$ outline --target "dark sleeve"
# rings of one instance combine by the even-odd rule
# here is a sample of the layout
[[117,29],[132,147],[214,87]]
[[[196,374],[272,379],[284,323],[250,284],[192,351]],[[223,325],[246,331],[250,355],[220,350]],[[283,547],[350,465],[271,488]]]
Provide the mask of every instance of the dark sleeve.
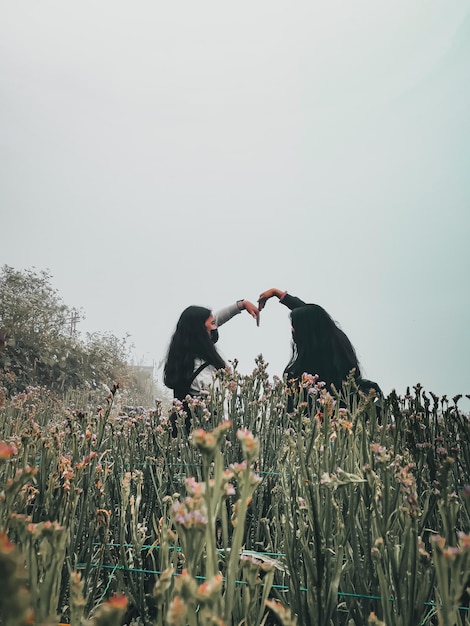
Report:
[[302,306],[305,306],[306,303],[299,298],[286,293],[282,299],[279,301],[286,306],[291,310],[298,308]]

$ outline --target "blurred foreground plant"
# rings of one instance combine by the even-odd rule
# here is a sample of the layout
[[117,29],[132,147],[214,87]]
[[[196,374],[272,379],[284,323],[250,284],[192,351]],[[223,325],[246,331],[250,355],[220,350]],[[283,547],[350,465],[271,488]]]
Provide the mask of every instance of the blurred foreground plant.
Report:
[[[201,454],[204,481],[198,483],[192,478],[186,478],[187,496],[182,500],[176,500],[172,507],[172,514],[177,534],[180,539],[186,567],[175,582],[175,593],[168,610],[167,619],[169,624],[188,623],[192,625],[219,623],[243,623],[254,626],[260,625],[266,612],[265,602],[268,598],[274,577],[273,566],[251,557],[239,558],[244,536],[247,510],[260,479],[253,469],[259,450],[259,442],[247,429],[240,429],[237,433],[243,455],[243,461],[223,468],[223,455],[220,448],[231,426],[231,422],[223,422],[210,433],[201,429],[193,431],[191,439],[193,445]],[[227,499],[236,493],[232,480],[238,485],[238,498],[232,506],[230,522],[234,529],[229,544],[227,540],[228,524]],[[218,546],[219,542],[223,542],[222,560]],[[198,585],[196,579],[202,576],[206,582]]]
[[25,559],[29,580],[29,587],[35,611],[35,619],[38,624],[58,621],[60,615],[57,615],[62,579],[62,569],[64,564],[67,542],[67,530],[56,522],[42,522],[38,524],[32,524],[30,518],[16,514],[12,521],[12,530],[22,548],[22,552]]
[[460,610],[463,594],[470,592],[470,535],[457,532],[458,541],[457,545],[447,545],[445,539],[438,535],[432,536],[433,558],[436,569],[437,613],[440,626],[460,626],[470,623],[470,615],[467,607]]
[[15,547],[9,540],[6,534],[0,532],[0,623],[5,626],[29,626],[34,623],[34,618],[32,608],[30,595],[27,586],[27,575],[22,560]]

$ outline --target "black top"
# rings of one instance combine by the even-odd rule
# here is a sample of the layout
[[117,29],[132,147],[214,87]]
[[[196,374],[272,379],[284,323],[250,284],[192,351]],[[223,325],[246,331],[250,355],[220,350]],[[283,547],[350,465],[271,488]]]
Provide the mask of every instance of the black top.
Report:
[[[379,396],[383,395],[379,385],[375,382],[359,376],[356,380],[359,390],[366,395],[368,395],[371,389],[374,389]],[[291,310],[305,306],[307,303],[295,296],[286,293],[280,302],[284,305]],[[314,374],[314,371],[309,373]]]

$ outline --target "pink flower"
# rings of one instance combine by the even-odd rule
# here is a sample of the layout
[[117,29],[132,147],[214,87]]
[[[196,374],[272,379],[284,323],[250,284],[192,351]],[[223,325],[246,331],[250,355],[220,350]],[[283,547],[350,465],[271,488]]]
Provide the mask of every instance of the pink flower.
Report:
[[6,460],[17,454],[17,450],[14,446],[10,445],[3,441],[0,441],[0,460]]
[[251,432],[250,432],[245,428],[237,431],[237,437],[241,443],[244,456],[249,463],[258,457],[260,444],[258,439],[253,436]]

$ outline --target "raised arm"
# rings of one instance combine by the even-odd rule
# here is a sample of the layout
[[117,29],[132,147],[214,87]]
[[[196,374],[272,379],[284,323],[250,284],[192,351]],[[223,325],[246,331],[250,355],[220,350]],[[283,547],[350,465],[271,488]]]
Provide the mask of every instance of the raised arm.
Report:
[[243,310],[246,310],[256,321],[259,325],[259,312],[258,307],[249,301],[242,299],[233,304],[226,307],[216,312],[214,315],[217,326],[221,326]]
[[276,288],[272,288],[267,290],[260,294],[258,301],[259,310],[261,311],[264,307],[267,301],[268,300],[273,297],[277,297],[281,303],[288,307],[291,310],[298,308],[306,304],[302,299],[292,296],[285,291],[282,291]]

